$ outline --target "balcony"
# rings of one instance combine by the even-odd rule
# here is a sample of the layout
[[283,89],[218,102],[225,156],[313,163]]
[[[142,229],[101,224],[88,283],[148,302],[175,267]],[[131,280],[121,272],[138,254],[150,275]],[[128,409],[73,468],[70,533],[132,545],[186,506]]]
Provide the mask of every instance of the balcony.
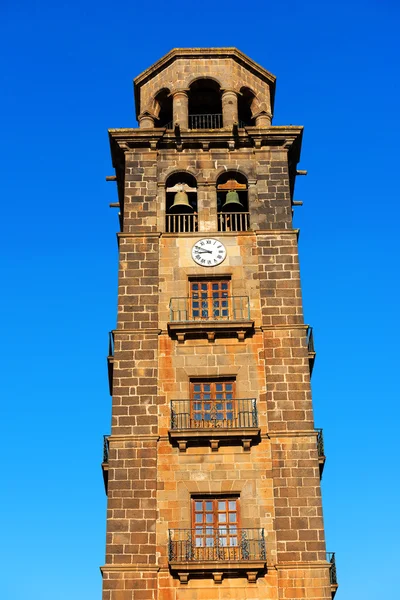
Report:
[[104,483],[106,494],[108,490],[108,479],[109,457],[109,444],[108,435],[104,435],[103,438],[103,461],[101,465]]
[[327,553],[327,560],[329,564],[330,562],[330,578],[331,594],[331,598],[333,599],[339,586],[338,587],[337,577],[336,566],[335,557],[335,553]]
[[166,233],[177,233],[198,232],[198,216],[196,212],[192,214],[166,214]]
[[317,444],[318,454],[319,466],[320,478],[322,478],[324,467],[326,460],[325,452],[324,451],[324,447],[323,430],[321,429],[317,429]]
[[245,451],[250,451],[251,442],[258,438],[260,433],[256,403],[256,399],[213,399],[203,400],[171,400],[171,424],[169,434],[171,440],[177,443],[180,451],[185,452],[189,441],[198,444],[202,442],[210,443],[211,449],[217,451],[220,443],[240,440]]
[[314,345],[313,328],[309,326],[308,325],[306,334],[307,336],[307,341],[308,355],[309,361],[310,377],[311,377],[315,361],[316,355]]
[[181,583],[187,583],[189,576],[198,575],[212,575],[215,583],[221,583],[224,575],[232,575],[236,576],[241,573],[246,573],[249,582],[255,583],[259,572],[266,569],[266,550],[264,534],[264,529],[247,529],[226,525],[217,528],[200,526],[195,529],[179,529],[169,530],[169,563],[171,570],[177,572]]
[[107,361],[108,370],[109,392],[111,396],[113,392],[113,375],[114,353],[114,334],[111,330],[111,332],[109,332],[109,343]]
[[199,298],[177,297],[171,298],[169,307],[170,319],[168,326],[169,331],[175,335],[180,343],[184,343],[186,336],[198,337],[205,334],[210,342],[214,341],[216,333],[220,333],[231,336],[235,335],[240,341],[244,341],[246,334],[252,330],[255,322],[250,319],[250,305],[248,296],[229,296],[216,298],[212,296]]
[[217,214],[218,226],[218,231],[223,232],[235,232],[246,231],[250,230],[250,212],[237,212],[229,213],[225,212],[221,212]]

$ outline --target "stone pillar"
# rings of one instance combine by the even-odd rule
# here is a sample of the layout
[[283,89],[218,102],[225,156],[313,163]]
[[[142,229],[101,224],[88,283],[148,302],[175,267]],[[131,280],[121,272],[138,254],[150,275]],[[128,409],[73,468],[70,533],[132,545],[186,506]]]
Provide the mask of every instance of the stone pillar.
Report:
[[262,112],[255,116],[256,124],[256,126],[262,128],[267,128],[271,126],[272,117],[271,113],[266,112]]
[[223,124],[223,128],[231,128],[234,123],[238,123],[238,100],[237,93],[232,90],[224,90],[222,94],[222,102]]
[[150,129],[154,128],[154,123],[155,119],[154,118],[151,114],[146,112],[140,115],[139,115],[138,119],[139,123],[139,127],[143,129]]
[[182,129],[188,129],[188,95],[186,90],[180,90],[173,93],[173,127],[177,122]]

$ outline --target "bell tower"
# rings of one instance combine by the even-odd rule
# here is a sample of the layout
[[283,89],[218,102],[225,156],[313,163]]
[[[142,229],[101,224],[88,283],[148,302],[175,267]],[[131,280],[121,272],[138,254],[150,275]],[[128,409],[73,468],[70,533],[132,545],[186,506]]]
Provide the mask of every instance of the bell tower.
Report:
[[135,79],[135,100],[139,129],[110,129],[110,145],[117,186],[120,218],[119,251],[118,311],[116,328],[110,333],[109,376],[112,399],[112,428],[104,443],[103,473],[108,497],[106,559],[102,567],[104,600],[257,600],[332,599],[337,588],[334,554],[326,554],[320,484],[325,459],[321,431],[314,427],[310,380],[315,357],[312,330],[303,320],[298,254],[298,231],[292,227],[293,193],[300,155],[303,127],[272,125],[276,78],[235,48],[174,49]]

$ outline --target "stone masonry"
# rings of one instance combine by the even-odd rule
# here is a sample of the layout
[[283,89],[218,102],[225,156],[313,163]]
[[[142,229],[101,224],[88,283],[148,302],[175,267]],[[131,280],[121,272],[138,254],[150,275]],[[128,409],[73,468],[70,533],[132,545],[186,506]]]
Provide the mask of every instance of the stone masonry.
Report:
[[[293,192],[303,128],[271,125],[276,78],[234,48],[222,49],[175,49],[134,80],[139,129],[111,129],[109,135],[118,189],[121,230],[118,234],[119,254],[118,315],[111,360],[112,426],[108,437],[107,484],[108,494],[106,560],[102,567],[104,600],[288,600],[301,599],[330,600],[336,590],[326,553],[321,498],[319,460],[310,386],[310,350],[303,316],[296,230],[292,226]],[[171,555],[170,530],[192,530],[192,502],[198,498],[226,498],[240,502],[240,527],[264,530],[266,558],[253,564],[246,554],[234,560],[197,560],[193,548],[181,562]],[[236,398],[256,398],[258,417],[257,431],[248,440],[243,432],[226,431],[220,440],[216,432],[190,431],[184,441],[171,432],[171,402],[189,399],[192,381],[216,381],[234,378]],[[201,323],[179,337],[171,323],[171,299],[189,297],[191,280],[227,279],[232,297],[248,297],[250,316],[246,331],[234,318],[212,332],[212,322],[206,330]],[[217,179],[226,172],[246,177],[250,227],[240,231],[218,231]],[[191,174],[197,182],[197,231],[166,232],[168,178],[175,173]],[[191,86],[198,78],[210,79],[220,86],[223,126],[215,129],[188,129]],[[209,236],[224,243],[228,256],[218,267],[197,266],[190,253],[194,243]],[[252,91],[251,124],[240,127],[237,100],[246,88]],[[156,95],[166,88],[172,101],[171,125],[156,126],[161,109]]]

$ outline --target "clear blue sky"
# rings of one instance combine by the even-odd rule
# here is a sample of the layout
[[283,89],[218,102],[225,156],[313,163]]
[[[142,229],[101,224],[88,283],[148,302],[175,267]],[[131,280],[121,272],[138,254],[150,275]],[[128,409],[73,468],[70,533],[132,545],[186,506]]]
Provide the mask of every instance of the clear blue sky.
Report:
[[310,174],[298,180],[295,197],[304,201],[304,207],[296,209],[295,225],[301,228],[300,249],[306,319],[315,329],[317,356],[312,382],[317,427],[324,427],[327,459],[322,485],[328,549],[336,552],[340,587],[337,600],[398,600],[399,509],[398,452],[399,395],[398,386],[398,190],[395,185],[399,142],[399,5],[393,0],[318,2],[273,1],[184,3],[178,2],[65,2],[3,0],[0,14],[2,143],[1,148],[2,227],[1,330],[3,413],[2,434],[3,492],[0,497],[2,592],[3,600],[101,600],[100,564],[104,561],[106,504],[101,475],[102,435],[109,431],[111,406],[106,377],[107,331],[115,326],[117,258],[116,246],[117,214],[107,205],[117,200],[114,183],[105,184],[105,176],[112,173],[106,128],[135,126],[131,79],[175,46],[236,46],[278,77],[274,124],[303,124],[305,128],[301,166]]

